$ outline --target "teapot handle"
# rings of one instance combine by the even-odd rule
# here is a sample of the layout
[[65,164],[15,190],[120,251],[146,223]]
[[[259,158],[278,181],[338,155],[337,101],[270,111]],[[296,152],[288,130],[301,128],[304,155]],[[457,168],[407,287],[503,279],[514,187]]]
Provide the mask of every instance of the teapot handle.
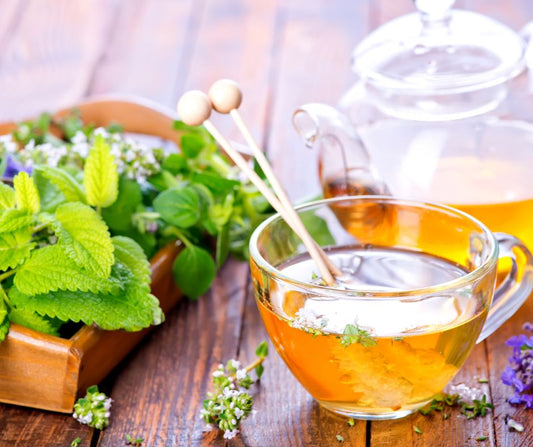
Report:
[[[313,103],[302,106],[293,113],[293,125],[307,146],[312,148],[318,146],[319,154],[319,176],[326,196],[369,194],[389,195],[389,190],[374,167],[364,143],[357,131],[345,115],[334,108],[324,104]],[[328,185],[334,181],[344,184],[337,192],[328,194]]]
[[533,289],[533,256],[526,246],[519,239],[504,233],[493,233],[498,242],[500,254],[498,259],[507,258],[511,259],[511,268],[507,276],[494,293],[494,298],[485,323],[476,343],[481,342],[495,331],[515,313],[528,297],[531,293]]

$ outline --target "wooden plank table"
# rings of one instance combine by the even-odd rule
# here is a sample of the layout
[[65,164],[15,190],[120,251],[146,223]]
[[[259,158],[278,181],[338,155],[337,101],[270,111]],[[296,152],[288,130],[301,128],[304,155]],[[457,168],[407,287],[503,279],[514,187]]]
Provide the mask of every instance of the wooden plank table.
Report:
[[[45,6],[38,0],[5,0],[0,20],[0,119],[17,119],[45,109],[49,110],[75,103],[83,96],[113,92],[140,95],[172,107],[184,89],[206,88],[217,78],[230,77],[240,81],[246,94],[242,111],[253,132],[266,147],[274,166],[294,200],[318,191],[314,154],[303,148],[290,124],[290,115],[298,105],[313,101],[334,103],[354,80],[349,68],[349,55],[356,42],[378,25],[413,8],[409,0],[260,0],[96,0],[89,2],[57,0]],[[78,436],[82,446],[124,446],[126,434],[145,438],[144,446],[222,445],[226,442],[218,431],[207,432],[199,416],[201,402],[210,385],[211,372],[218,363],[234,357],[245,362],[253,358],[256,345],[267,337],[254,302],[247,264],[230,261],[220,271],[211,290],[197,301],[182,301],[162,326],[154,331],[101,386],[114,400],[110,427],[99,433],[79,424],[70,416],[0,404],[0,446],[67,446]],[[512,392],[499,381],[510,351],[503,343],[510,336],[521,332],[523,322],[533,319],[533,300],[529,300],[508,323],[477,347],[454,381],[483,389],[497,408],[488,417],[469,420],[455,413],[448,419],[415,415],[394,422],[356,422],[354,427],[320,408],[290,374],[278,355],[271,349],[261,384],[254,388],[256,415],[243,423],[242,432],[230,445],[269,446],[325,446],[339,444],[335,435],[341,435],[346,446],[533,446],[533,413],[505,403]],[[533,4],[528,0],[464,0],[458,6],[480,11],[519,29],[533,18]],[[525,426],[525,433],[511,432],[503,422],[508,414]],[[236,136],[228,120],[216,118],[222,129]],[[521,103],[525,115],[533,118],[533,112]],[[478,377],[489,377],[489,384],[478,384]],[[479,436],[488,436],[487,441],[475,441]]]

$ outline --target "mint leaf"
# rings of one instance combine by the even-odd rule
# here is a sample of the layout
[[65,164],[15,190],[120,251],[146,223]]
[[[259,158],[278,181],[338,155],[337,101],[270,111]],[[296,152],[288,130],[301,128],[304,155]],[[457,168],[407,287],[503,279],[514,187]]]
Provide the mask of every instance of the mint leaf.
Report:
[[116,261],[126,266],[141,283],[149,284],[151,275],[150,265],[142,248],[133,240],[127,237],[118,236],[111,238],[115,248],[115,257]]
[[59,336],[59,329],[62,323],[61,321],[51,319],[37,314],[30,310],[17,308],[13,307],[9,313],[9,320],[13,323],[50,335]]
[[215,194],[223,196],[231,192],[240,185],[240,181],[223,178],[219,175],[207,172],[194,172],[191,178],[191,182],[202,184],[210,189]]
[[68,202],[77,202],[86,203],[85,195],[81,186],[70,174],[63,170],[55,167],[43,166],[39,166],[34,169],[56,186],[66,199]]
[[110,206],[102,210],[102,216],[111,229],[118,232],[128,230],[132,224],[132,216],[142,201],[142,196],[141,189],[138,183],[132,180],[127,179],[124,177],[120,177],[119,184],[119,190],[117,200]]
[[5,271],[11,268],[15,268],[29,256],[35,244],[31,242],[31,230],[27,229],[25,230],[18,230],[12,233],[0,234],[0,271]]
[[229,224],[225,224],[220,230],[216,240],[216,245],[215,258],[217,267],[220,267],[224,263],[228,256],[230,247],[229,234]]
[[65,203],[58,207],[55,214],[56,221],[53,223],[55,232],[58,238],[58,243],[65,252],[77,265],[102,278],[108,278],[114,261],[113,252],[114,248],[106,225],[99,214],[88,206],[80,203]]
[[20,210],[26,210],[33,214],[37,213],[40,209],[40,201],[38,192],[35,184],[26,172],[21,172],[15,176],[13,180],[15,192],[15,199],[16,207]]
[[104,279],[95,276],[90,272],[76,265],[65,253],[59,245],[52,245],[33,251],[30,258],[19,268],[14,278],[14,284],[22,294],[32,295],[43,294],[51,291],[64,290],[76,291],[76,290],[96,292],[103,291],[118,293],[122,285],[112,278]]
[[177,257],[173,265],[173,272],[176,283],[183,293],[190,298],[194,299],[203,294],[209,289],[216,273],[216,266],[209,252],[201,248],[192,245],[185,248]]
[[193,134],[184,134],[180,140],[180,148],[187,158],[195,158],[198,156],[205,146],[205,140],[201,136]]
[[13,189],[9,186],[5,184],[0,182],[0,210],[14,208],[15,204],[15,194]]
[[174,175],[176,175],[187,168],[187,163],[186,159],[183,154],[177,154],[173,153],[168,156],[163,162],[161,166],[162,169],[167,171]]
[[308,211],[306,212],[302,212],[300,215],[302,222],[310,234],[317,243],[321,246],[335,245],[335,240],[333,237],[325,220],[317,215],[313,214],[313,211]]
[[347,324],[343,332],[343,337],[342,335],[340,344],[346,347],[352,345],[350,344],[358,343],[365,347],[372,347],[377,345],[377,340],[371,336],[369,332],[356,326],[351,324]]
[[58,291],[32,296],[25,295],[15,287],[11,289],[9,295],[11,300],[16,306],[34,309],[37,313],[65,321],[71,320],[76,322],[81,321],[88,325],[95,324],[106,330],[124,329],[128,331],[136,331],[161,322],[164,318],[157,298],[150,294],[150,289],[148,285],[140,283],[126,267],[116,263],[113,269],[113,275],[116,281],[121,281],[125,288],[118,293],[96,293],[76,291]]
[[117,199],[118,191],[118,174],[117,167],[109,146],[101,135],[96,135],[93,147],[89,153],[85,164],[83,185],[86,193],[87,201],[92,206],[104,208],[109,206]]
[[10,233],[19,230],[24,229],[28,229],[33,222],[33,216],[26,210],[12,209],[0,212],[0,233]]
[[199,196],[195,189],[191,187],[185,187],[181,189],[171,189],[163,192],[157,196],[153,203],[155,209],[167,223],[174,225],[180,228],[187,228],[192,226],[198,222],[201,216],[202,207]]
[[256,350],[256,355],[260,358],[265,358],[268,354],[268,345],[266,341],[262,341],[258,346]]

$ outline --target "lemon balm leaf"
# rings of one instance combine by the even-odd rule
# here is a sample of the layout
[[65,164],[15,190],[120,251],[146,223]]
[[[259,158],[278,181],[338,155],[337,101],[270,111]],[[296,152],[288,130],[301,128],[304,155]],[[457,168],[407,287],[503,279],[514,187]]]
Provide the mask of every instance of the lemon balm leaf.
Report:
[[26,210],[13,209],[9,209],[4,211],[0,213],[0,233],[9,233],[30,227],[33,221],[33,216]]
[[90,325],[95,324],[106,330],[124,329],[128,331],[138,331],[151,325],[161,323],[164,319],[158,300],[150,292],[150,287],[138,281],[126,267],[120,264],[116,264],[113,269],[112,276],[114,280],[123,284],[123,289],[118,293],[92,292],[60,290],[53,292],[31,296],[24,294],[17,288],[12,288],[9,294],[11,301],[18,306],[23,306],[34,309],[37,313],[65,321],[83,322]]
[[76,265],[63,251],[59,245],[52,245],[33,251],[30,258],[25,261],[19,268],[14,278],[14,283],[18,290],[27,295],[36,295],[58,290],[83,291],[95,292],[104,290],[118,293],[122,285],[112,278],[104,279],[97,277],[88,271]]
[[31,232],[29,228],[24,230],[20,230],[10,233],[0,234],[0,271],[7,271],[8,269],[16,267],[29,257],[32,250],[35,244],[31,242]]
[[118,172],[117,167],[109,146],[101,135],[97,135],[94,141],[94,145],[89,154],[85,164],[83,185],[85,190],[87,201],[91,206],[102,208],[107,207],[114,203],[118,195]]
[[68,256],[73,261],[79,266],[99,277],[105,278],[109,276],[114,260],[114,247],[107,227],[100,215],[88,206],[80,203],[64,203],[57,208],[53,225],[59,244]]
[[35,169],[38,172],[58,188],[68,202],[77,202],[86,203],[86,200],[84,192],[80,184],[66,171],[58,168],[47,166],[40,166]]
[[59,328],[62,322],[58,320],[53,320],[49,318],[41,316],[30,310],[26,309],[12,308],[9,313],[9,320],[13,323],[50,335],[59,336]]
[[40,208],[40,201],[38,191],[32,178],[25,172],[21,172],[14,177],[13,181],[15,193],[15,201],[16,207],[20,210],[26,210],[33,214],[39,212]]
[[176,283],[183,293],[190,298],[194,299],[203,294],[208,290],[216,274],[216,266],[209,252],[201,248],[192,245],[185,248],[177,257],[173,265],[173,272]]
[[127,267],[140,282],[148,284],[149,283],[151,274],[150,265],[141,246],[131,239],[123,236],[116,236],[111,239],[115,248],[115,255],[116,261],[121,263]]
[[15,204],[15,193],[13,189],[9,186],[5,184],[0,182],[0,210],[4,210],[14,208]]

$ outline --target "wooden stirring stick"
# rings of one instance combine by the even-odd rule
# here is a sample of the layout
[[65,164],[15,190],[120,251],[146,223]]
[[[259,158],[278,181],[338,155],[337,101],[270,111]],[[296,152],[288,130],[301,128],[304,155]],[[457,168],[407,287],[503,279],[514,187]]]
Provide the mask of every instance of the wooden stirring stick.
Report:
[[[242,91],[237,82],[229,79],[222,79],[215,82],[209,90],[208,95],[213,108],[218,112],[224,114],[230,114],[254,155],[282,205],[290,216],[294,225],[298,230],[297,234],[307,232],[298,214],[294,209],[285,191],[273,171],[269,162],[264,153],[255,140],[238,111],[242,101]],[[321,252],[330,272],[336,277],[343,274],[332,261],[328,258],[312,238],[311,240]]]
[[286,208],[278,199],[265,183],[248,164],[241,154],[233,148],[227,139],[223,136],[209,119],[212,110],[212,106],[210,101],[206,94],[200,91],[194,90],[186,93],[181,97],[176,108],[182,121],[191,126],[203,125],[221,146],[227,154],[233,161],[258,189],[273,207],[302,240],[311,257],[317,265],[324,281],[329,285],[335,285],[334,274],[328,269],[327,257],[323,250],[316,244],[303,225],[301,228],[295,225],[291,214],[287,212]]

